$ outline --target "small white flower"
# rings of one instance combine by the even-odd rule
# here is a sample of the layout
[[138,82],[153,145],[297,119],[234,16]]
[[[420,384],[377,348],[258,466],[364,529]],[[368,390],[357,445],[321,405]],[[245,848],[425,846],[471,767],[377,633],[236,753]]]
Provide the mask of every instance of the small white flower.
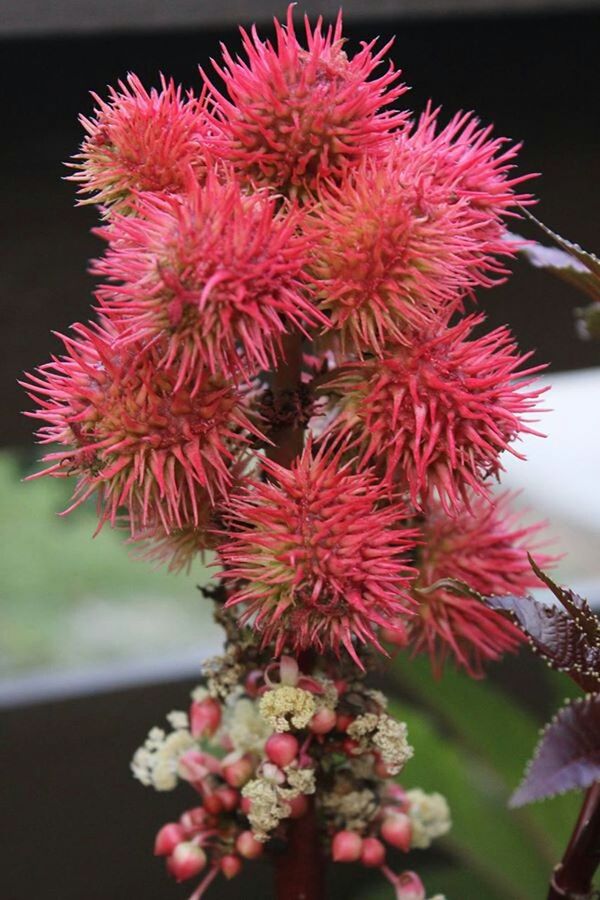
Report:
[[174,789],[178,780],[178,770],[180,757],[195,744],[191,734],[184,728],[179,727],[168,735],[161,729],[155,727],[151,730],[145,743],[135,752],[131,765],[133,776],[145,786],[152,786],[159,791],[168,791]]
[[316,709],[315,699],[312,693],[301,688],[288,685],[280,685],[266,692],[261,698],[259,704],[260,713],[276,732],[285,732],[290,730],[291,726],[299,730],[306,726],[314,714]]
[[177,730],[184,729],[189,729],[189,721],[187,713],[182,711],[172,711],[167,715],[167,719],[172,727]]
[[447,833],[451,827],[451,820],[449,807],[445,797],[438,793],[427,793],[418,788],[406,792],[406,799],[409,805],[408,812],[412,828],[411,846],[420,849],[425,849],[429,847],[433,840]]
[[225,709],[224,720],[221,733],[228,735],[234,749],[242,753],[262,753],[266,741],[272,733],[272,729],[259,712],[258,704],[247,698],[241,698]]

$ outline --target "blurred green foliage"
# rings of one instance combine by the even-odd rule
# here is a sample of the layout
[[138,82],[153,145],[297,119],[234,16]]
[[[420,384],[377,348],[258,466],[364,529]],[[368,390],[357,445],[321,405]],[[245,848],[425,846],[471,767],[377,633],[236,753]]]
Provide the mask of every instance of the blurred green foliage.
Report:
[[[70,627],[82,604],[96,603],[96,620],[92,614],[77,625],[84,631],[92,629],[105,606],[108,619],[112,608],[116,611],[115,626],[122,633],[114,636],[115,654],[127,651],[128,640],[123,627],[126,622],[134,628],[142,616],[150,616],[154,603],[164,619],[163,608],[174,599],[173,618],[182,617],[181,628],[189,629],[189,619],[193,615],[201,627],[210,620],[210,605],[203,601],[195,585],[208,579],[211,573],[198,563],[189,575],[173,575],[146,562],[134,559],[121,534],[107,526],[93,539],[97,521],[93,505],[88,505],[63,518],[56,515],[67,506],[73,483],[67,480],[46,478],[23,483],[22,479],[29,471],[15,455],[5,451],[0,454],[0,668],[4,672],[62,663],[67,652],[70,634],[77,640],[77,629]],[[122,611],[127,604],[137,608],[147,602],[147,612],[124,619]],[[98,655],[110,651],[110,635],[98,648]]]
[[[394,713],[407,722],[415,754],[401,778],[403,784],[445,794],[452,810],[453,830],[430,851],[416,852],[400,863],[421,872],[429,894],[443,893],[451,900],[540,900],[546,896],[550,874],[565,848],[581,804],[581,795],[571,794],[518,810],[509,810],[507,804],[538,739],[547,706],[552,707],[573,690],[565,677],[545,669],[537,674],[545,695],[538,714],[533,713],[492,678],[476,681],[448,666],[440,681],[433,678],[427,659],[398,657],[393,667]],[[544,666],[525,651],[510,663],[521,676],[524,694],[529,694],[527,676],[535,666]],[[362,896],[389,900],[389,890],[375,888]],[[448,857],[440,863],[439,850]]]

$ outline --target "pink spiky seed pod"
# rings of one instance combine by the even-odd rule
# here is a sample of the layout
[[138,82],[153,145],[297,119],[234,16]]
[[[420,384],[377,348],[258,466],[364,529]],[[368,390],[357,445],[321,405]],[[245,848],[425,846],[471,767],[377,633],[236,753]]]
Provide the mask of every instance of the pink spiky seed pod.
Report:
[[[406,621],[413,651],[429,653],[435,673],[440,673],[447,658],[451,657],[473,677],[482,677],[484,663],[497,660],[506,652],[514,652],[522,643],[522,635],[508,620],[473,597],[454,591],[443,585],[433,587],[440,580],[453,579],[464,583],[483,596],[502,595],[522,596],[539,584],[527,558],[527,552],[537,550],[543,545],[539,535],[545,523],[524,525],[511,510],[511,495],[503,494],[491,501],[482,497],[472,498],[470,514],[465,510],[459,519],[449,517],[438,504],[426,511],[423,527],[423,543],[420,550],[419,573],[414,595],[419,598],[419,614]],[[551,563],[555,557],[542,553],[543,564]]]
[[313,285],[317,306],[330,317],[329,329],[339,341],[343,353],[384,355],[387,343],[411,343],[413,330],[429,327],[443,315],[461,307],[464,297],[478,286],[491,287],[499,269],[497,260],[472,225],[466,199],[449,199],[451,191],[446,183],[438,183],[424,174],[418,157],[391,151],[384,162],[366,162],[340,187],[328,186],[321,191],[319,204],[315,204],[306,219],[305,230],[313,249],[306,271]]
[[460,513],[472,492],[487,494],[486,480],[502,471],[500,456],[506,450],[519,457],[512,444],[522,434],[535,434],[529,417],[545,388],[535,384],[535,375],[543,366],[522,368],[532,354],[520,355],[508,329],[502,327],[476,338],[472,334],[484,317],[471,315],[449,328],[440,323],[436,330],[413,333],[411,345],[398,345],[390,355],[341,368],[339,376],[327,383],[326,390],[339,392],[339,412],[328,430],[359,449],[363,464],[376,466],[386,481],[409,493],[414,506],[419,510],[431,495],[437,496],[447,513]]
[[381,156],[391,134],[406,123],[406,113],[385,109],[407,91],[390,61],[382,74],[374,74],[384,61],[391,42],[376,51],[374,41],[364,43],[352,58],[345,54],[341,12],[334,26],[324,31],[322,19],[312,28],[305,16],[306,48],[302,47],[295,33],[293,18],[293,5],[289,5],[285,26],[275,20],[275,44],[261,40],[254,27],[249,35],[241,28],[243,47],[248,61],[235,57],[223,46],[223,66],[212,64],[224,83],[228,96],[221,93],[207,80],[215,105],[215,116],[225,138],[224,156],[252,183],[269,185],[292,196],[314,192],[320,180],[331,179],[337,182],[367,154],[373,159]]
[[517,214],[517,207],[533,203],[532,194],[520,191],[520,185],[536,176],[531,174],[514,174],[515,162],[522,144],[512,144],[507,138],[494,136],[492,126],[482,126],[475,114],[459,112],[443,127],[439,126],[440,110],[428,105],[413,127],[404,130],[396,139],[397,152],[408,160],[418,158],[423,175],[449,190],[449,202],[462,201],[465,216],[469,219],[471,227],[489,241],[495,252],[507,252],[507,248],[498,242],[503,232],[502,219]]
[[129,541],[135,546],[134,558],[148,561],[158,567],[166,565],[169,572],[174,573],[184,572],[189,573],[193,563],[198,557],[203,560],[207,550],[215,549],[215,540],[213,515],[216,509],[210,504],[204,504],[198,507],[198,524],[192,523],[166,528],[163,521],[150,516],[143,529],[136,529],[135,534]]
[[242,621],[249,621],[262,634],[264,644],[274,643],[277,656],[287,647],[294,653],[311,647],[319,653],[345,648],[357,664],[362,667],[355,645],[370,643],[381,650],[376,633],[378,627],[389,625],[395,614],[408,611],[413,604],[407,590],[414,573],[404,555],[414,547],[415,532],[404,524],[406,513],[402,506],[390,500],[388,489],[370,471],[352,472],[350,463],[342,463],[342,449],[334,451],[325,444],[315,453],[310,441],[289,470],[266,458],[262,463],[268,481],[249,481],[244,489],[230,499],[224,520],[230,524],[226,539],[220,549],[225,578],[235,579],[235,590],[228,602],[229,606],[243,605]]
[[204,519],[203,506],[211,506],[230,490],[238,457],[251,438],[261,434],[249,418],[241,395],[232,384],[205,371],[194,376],[193,387],[181,381],[179,370],[158,365],[156,347],[120,347],[117,333],[107,323],[94,326],[74,325],[72,336],[63,336],[66,354],[41,367],[23,384],[40,407],[29,415],[47,423],[37,432],[41,444],[61,444],[68,449],[48,453],[43,459],[51,465],[41,473],[58,477],[77,476],[78,482],[69,511],[97,492],[100,522],[116,525],[122,514],[127,518],[133,537],[144,536],[150,524],[159,522],[166,532],[192,524],[198,527]]
[[185,193],[176,197],[139,197],[139,217],[118,216],[97,232],[110,243],[105,256],[94,263],[93,271],[107,280],[97,291],[103,314],[120,326],[122,342],[161,339],[165,348],[161,364],[178,367],[183,380],[206,366],[213,374],[247,375],[275,366],[281,354],[281,336],[293,329],[305,330],[327,319],[312,306],[302,270],[308,253],[308,240],[298,233],[298,211],[287,207],[277,210],[276,200],[263,191],[247,196],[233,176],[223,182],[212,172],[203,186],[190,182]]
[[[147,561],[157,567],[166,566],[169,572],[176,574],[182,572],[189,574],[194,563],[198,558],[204,564],[207,551],[216,550],[220,517],[220,509],[218,501],[214,506],[212,501],[198,505],[196,520],[167,528],[161,518],[155,515],[149,515],[143,528],[136,528],[134,534],[128,541],[134,549],[132,554],[133,558]],[[243,453],[232,464],[231,460],[228,469],[231,481],[230,490],[234,490],[251,462],[251,456]],[[239,397],[242,407],[253,411],[252,419],[258,419],[252,406],[252,391],[244,390],[242,385]]]
[[214,125],[207,114],[206,95],[197,99],[190,91],[184,95],[181,88],[161,76],[160,89],[146,90],[137,76],[129,74],[125,82],[119,81],[118,89],[110,88],[107,101],[92,93],[96,106],[91,117],[79,117],[87,135],[70,166],[77,171],[68,178],[79,185],[80,203],[97,203],[107,212],[131,213],[135,208],[135,196],[140,192],[175,194],[183,191],[190,175],[201,182],[205,176],[208,159],[218,143]]

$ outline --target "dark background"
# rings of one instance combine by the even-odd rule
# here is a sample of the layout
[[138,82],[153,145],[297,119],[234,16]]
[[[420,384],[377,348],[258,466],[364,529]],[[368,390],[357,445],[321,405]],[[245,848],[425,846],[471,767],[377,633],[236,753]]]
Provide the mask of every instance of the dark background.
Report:
[[[21,371],[45,361],[59,345],[49,334],[89,315],[92,282],[85,273],[86,261],[100,250],[98,241],[88,233],[97,216],[91,208],[73,210],[74,186],[61,180],[64,161],[75,151],[82,135],[76,115],[92,110],[88,90],[102,91],[132,69],[147,84],[156,83],[160,70],[187,85],[200,86],[196,67],[218,53],[218,41],[237,44],[233,30],[176,32],[0,41],[3,137],[0,146],[0,194],[3,202],[1,254],[3,352],[0,361],[5,445],[31,445],[31,423],[18,415],[25,402],[16,381]],[[179,708],[188,685],[176,684],[14,709],[3,714],[2,736],[5,785],[1,802],[4,815],[0,895],[3,900],[131,900],[181,896],[148,858],[148,846],[157,825],[180,808],[182,800],[142,791],[128,776],[128,760],[160,709]],[[398,36],[393,55],[413,89],[406,101],[418,111],[430,96],[450,114],[459,109],[476,109],[483,120],[495,122],[498,132],[524,141],[521,169],[545,173],[535,186],[542,199],[537,213],[550,227],[598,252],[598,45],[600,15],[589,12],[573,14],[532,14],[381,22],[347,27],[351,48],[376,34]],[[494,325],[509,321],[524,347],[538,347],[538,358],[558,370],[598,364],[598,348],[580,343],[574,332],[571,309],[581,304],[580,297],[549,277],[518,262],[514,281],[480,298]],[[265,897],[266,880],[259,874],[215,888],[211,896]],[[355,881],[356,871],[338,876]]]

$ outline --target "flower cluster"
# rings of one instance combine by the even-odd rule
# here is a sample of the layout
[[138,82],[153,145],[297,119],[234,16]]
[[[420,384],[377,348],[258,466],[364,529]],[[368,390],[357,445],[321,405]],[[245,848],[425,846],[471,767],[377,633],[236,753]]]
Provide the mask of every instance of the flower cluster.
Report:
[[350,678],[335,680],[322,669],[305,675],[291,656],[253,669],[261,660],[230,646],[224,657],[210,661],[204,685],[194,690],[189,712],[174,712],[167,716],[173,730],[152,729],[144,745],[135,753],[131,767],[137,780],[158,790],[172,790],[179,781],[187,782],[200,797],[200,803],[160,829],[156,837],[155,854],[166,857],[168,872],[180,881],[204,875],[192,897],[198,900],[219,872],[232,879],[247,861],[261,856],[274,838],[285,839],[289,824],[313,812],[317,817],[333,862],[358,862],[377,869],[393,883],[401,900],[409,883],[415,890],[421,881],[413,872],[394,874],[388,865],[386,854],[426,848],[450,829],[450,813],[444,797],[417,789],[405,790],[390,778],[400,773],[413,754],[405,725],[388,714],[386,697],[370,688],[352,672]]

